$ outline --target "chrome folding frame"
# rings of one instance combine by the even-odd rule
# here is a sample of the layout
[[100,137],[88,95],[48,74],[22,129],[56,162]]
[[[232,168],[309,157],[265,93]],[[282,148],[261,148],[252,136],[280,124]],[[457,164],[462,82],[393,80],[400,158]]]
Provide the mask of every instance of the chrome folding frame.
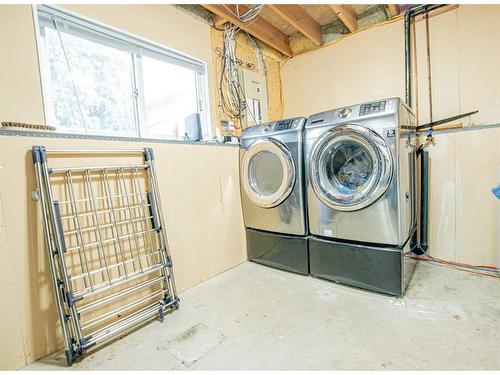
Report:
[[[42,215],[45,242],[65,348],[66,359],[69,366],[89,350],[131,330],[156,317],[163,321],[165,312],[179,308],[179,302],[174,279],[172,262],[167,239],[155,166],[153,150],[149,148],[134,150],[48,150],[43,146],[33,146],[32,151]],[[51,168],[48,161],[50,156],[75,160],[74,156],[102,158],[125,156],[143,156],[143,164],[75,166]]]

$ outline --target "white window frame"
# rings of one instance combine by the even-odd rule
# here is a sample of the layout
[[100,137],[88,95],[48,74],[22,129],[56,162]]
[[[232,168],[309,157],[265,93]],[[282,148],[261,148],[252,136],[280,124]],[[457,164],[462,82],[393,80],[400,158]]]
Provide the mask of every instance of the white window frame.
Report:
[[[36,38],[45,122],[49,123],[54,115],[50,115],[52,108],[50,98],[51,92],[48,71],[46,64],[46,52],[43,43],[40,27],[40,17],[49,15],[57,20],[59,25],[68,26],[77,31],[76,35],[82,33],[84,38],[127,51],[132,54],[132,65],[134,90],[138,90],[142,85],[142,74],[140,74],[140,57],[144,55],[166,61],[176,65],[192,69],[195,73],[195,80],[198,112],[200,117],[201,127],[203,139],[211,139],[212,131],[208,89],[207,64],[206,62],[165,46],[137,36],[97,21],[63,9],[55,6],[42,4],[32,6]],[[139,90],[139,95],[133,95],[134,106],[136,137],[141,138],[141,122],[143,123],[144,115],[141,102],[143,98]],[[83,135],[103,135],[103,133],[95,134],[87,132]],[[108,136],[113,134],[104,134]]]

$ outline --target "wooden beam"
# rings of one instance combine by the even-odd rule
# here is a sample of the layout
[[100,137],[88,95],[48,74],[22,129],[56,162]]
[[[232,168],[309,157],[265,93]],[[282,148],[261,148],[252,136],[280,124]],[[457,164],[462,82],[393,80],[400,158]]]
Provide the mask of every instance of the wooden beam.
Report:
[[215,14],[213,14],[213,24],[215,28],[219,28],[225,24],[227,21],[228,23],[227,19],[226,19]]
[[281,5],[275,4],[268,4],[267,6],[301,33],[317,45],[320,46],[322,41],[321,29],[319,23],[306,12],[304,6],[293,4]]
[[358,18],[356,13],[353,7],[349,5],[330,4],[330,6],[347,28],[352,32],[356,31],[358,27]]
[[[237,18],[236,5],[232,4],[202,4],[203,7],[220,17],[224,18],[235,25],[239,27],[263,42],[274,48],[278,51],[287,56],[292,56],[288,36],[261,17],[258,17],[246,23]],[[250,7],[243,5],[239,5],[239,9],[240,13],[246,12]]]
[[395,4],[387,4],[388,9],[392,16],[393,17],[399,15],[399,5]]

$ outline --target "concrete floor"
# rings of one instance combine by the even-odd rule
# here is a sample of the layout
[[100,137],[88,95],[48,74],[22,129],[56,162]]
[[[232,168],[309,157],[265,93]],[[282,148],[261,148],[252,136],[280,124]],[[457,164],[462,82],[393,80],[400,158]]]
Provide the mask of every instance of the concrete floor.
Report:
[[[76,370],[168,370],[262,369],[383,370],[389,369],[408,370],[500,370],[500,283],[496,280],[434,265],[420,263],[404,299],[400,300],[285,272],[246,262],[181,294],[181,309],[167,316],[163,323],[155,321],[77,362],[72,368]],[[65,369],[63,357],[59,352],[25,368],[29,370],[50,370]]]

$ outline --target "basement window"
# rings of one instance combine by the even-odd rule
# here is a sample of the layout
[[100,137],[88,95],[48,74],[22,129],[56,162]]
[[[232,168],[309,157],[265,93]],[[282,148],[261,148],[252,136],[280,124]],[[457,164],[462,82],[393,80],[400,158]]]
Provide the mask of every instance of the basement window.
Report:
[[207,96],[206,66],[204,62],[170,49],[103,25],[52,6],[38,5],[35,10],[39,33],[38,41],[46,120],[48,124],[55,125],[60,132],[90,135],[105,135],[148,138],[185,139],[185,118],[199,118],[204,139],[210,137],[210,132]]

